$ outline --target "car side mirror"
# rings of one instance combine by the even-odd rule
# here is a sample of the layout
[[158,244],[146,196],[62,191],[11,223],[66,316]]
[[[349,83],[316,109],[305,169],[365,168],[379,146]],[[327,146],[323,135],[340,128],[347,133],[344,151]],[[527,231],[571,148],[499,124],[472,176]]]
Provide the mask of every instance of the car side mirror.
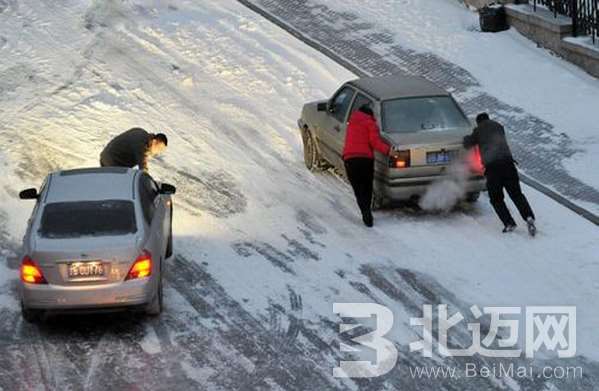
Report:
[[36,188],[30,188],[25,190],[24,190],[19,193],[19,198],[23,200],[39,199],[39,195]]
[[317,103],[317,111],[322,112],[328,111],[328,102]]
[[176,187],[170,184],[162,183],[159,190],[160,194],[168,195],[172,195],[176,193]]

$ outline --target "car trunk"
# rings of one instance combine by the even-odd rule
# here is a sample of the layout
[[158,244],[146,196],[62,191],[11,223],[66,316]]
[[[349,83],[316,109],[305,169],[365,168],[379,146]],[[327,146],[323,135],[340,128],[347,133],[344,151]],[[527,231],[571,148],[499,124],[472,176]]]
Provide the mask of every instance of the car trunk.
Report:
[[68,286],[106,284],[123,281],[133,263],[142,250],[142,239],[135,235],[118,236],[86,237],[63,239],[47,239],[38,237],[35,241],[35,249],[30,256],[40,267],[44,276],[49,284]]
[[462,150],[462,143],[463,137],[469,132],[466,130],[454,130],[450,131],[423,131],[423,132],[395,134],[383,133],[383,137],[393,144],[399,150],[410,150],[410,164],[409,168],[392,170],[393,176],[404,177],[412,177],[433,176],[443,174],[452,161],[458,157]]

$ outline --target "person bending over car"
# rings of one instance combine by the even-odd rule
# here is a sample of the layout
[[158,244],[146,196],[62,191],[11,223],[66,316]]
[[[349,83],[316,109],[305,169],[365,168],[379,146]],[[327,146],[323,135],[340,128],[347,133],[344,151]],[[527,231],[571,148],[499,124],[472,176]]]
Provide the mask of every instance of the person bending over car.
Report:
[[103,167],[118,166],[131,168],[137,166],[142,170],[148,171],[148,159],[162,153],[168,144],[167,136],[161,133],[155,134],[149,133],[141,128],[133,128],[112,139],[104,149],[100,156],[100,165]]
[[343,157],[346,172],[350,183],[354,191],[357,202],[361,212],[364,224],[368,227],[373,227],[373,218],[371,207],[373,192],[374,166],[374,150],[378,150],[385,155],[389,155],[391,148],[380,136],[379,129],[373,111],[368,105],[364,105],[350,116],[347,128]]
[[505,203],[503,189],[505,189],[526,222],[531,236],[536,235],[535,216],[525,196],[521,190],[518,172],[505,135],[505,130],[501,124],[490,119],[488,113],[480,113],[476,119],[477,125],[472,134],[464,138],[464,147],[469,148],[479,145],[487,182],[487,186],[491,203],[504,225],[503,233],[511,232],[516,228],[516,224]]

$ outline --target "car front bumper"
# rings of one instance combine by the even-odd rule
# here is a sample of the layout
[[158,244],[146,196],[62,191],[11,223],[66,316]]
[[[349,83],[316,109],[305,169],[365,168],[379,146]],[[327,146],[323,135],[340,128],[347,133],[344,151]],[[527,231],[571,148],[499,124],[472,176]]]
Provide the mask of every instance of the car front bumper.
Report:
[[35,284],[21,283],[21,301],[26,308],[47,310],[108,309],[112,307],[122,307],[137,306],[149,303],[155,294],[157,285],[154,280],[155,276],[147,278],[106,284],[88,285],[71,285],[67,286],[47,284]]

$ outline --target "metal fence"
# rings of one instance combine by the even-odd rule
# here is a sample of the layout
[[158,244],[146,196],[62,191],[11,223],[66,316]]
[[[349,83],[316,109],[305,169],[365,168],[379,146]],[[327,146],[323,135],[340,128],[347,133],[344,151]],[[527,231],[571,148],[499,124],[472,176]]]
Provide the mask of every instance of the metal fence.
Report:
[[568,16],[572,18],[574,36],[581,35],[591,35],[594,44],[599,41],[599,0],[533,0],[533,5],[535,12],[538,4],[546,7],[553,12],[556,18],[558,14]]

